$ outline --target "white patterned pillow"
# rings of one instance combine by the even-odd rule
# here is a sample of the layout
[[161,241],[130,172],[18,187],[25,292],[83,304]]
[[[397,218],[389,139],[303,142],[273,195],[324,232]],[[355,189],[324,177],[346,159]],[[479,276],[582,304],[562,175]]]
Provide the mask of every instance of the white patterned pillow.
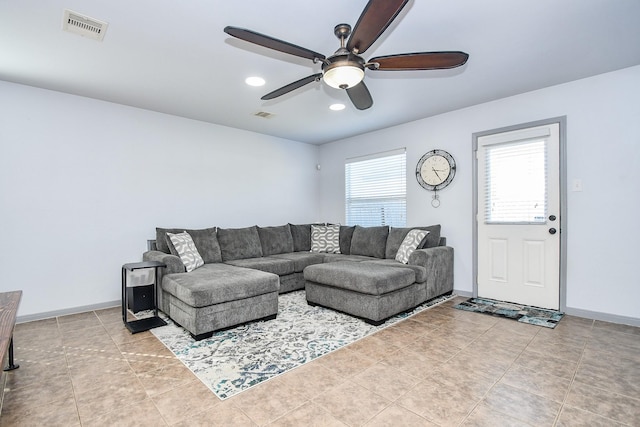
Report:
[[181,260],[185,266],[187,272],[190,272],[205,264],[195,245],[190,235],[186,231],[178,234],[168,233],[167,234],[174,246]]
[[404,239],[397,252],[395,259],[400,262],[407,264],[410,256],[416,249],[425,237],[429,232],[429,231],[417,229],[411,229]]
[[339,237],[340,225],[335,225],[321,226],[311,225],[311,252],[326,253],[340,253]]

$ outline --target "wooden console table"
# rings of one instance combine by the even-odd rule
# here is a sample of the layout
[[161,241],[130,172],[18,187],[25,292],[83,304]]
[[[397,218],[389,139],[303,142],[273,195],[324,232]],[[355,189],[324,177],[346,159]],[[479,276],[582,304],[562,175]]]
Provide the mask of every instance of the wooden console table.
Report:
[[7,374],[4,372],[19,368],[19,366],[14,364],[13,345],[13,335],[19,303],[22,295],[22,291],[14,291],[12,292],[4,292],[0,293],[0,352],[2,371],[0,371],[0,413],[1,413]]

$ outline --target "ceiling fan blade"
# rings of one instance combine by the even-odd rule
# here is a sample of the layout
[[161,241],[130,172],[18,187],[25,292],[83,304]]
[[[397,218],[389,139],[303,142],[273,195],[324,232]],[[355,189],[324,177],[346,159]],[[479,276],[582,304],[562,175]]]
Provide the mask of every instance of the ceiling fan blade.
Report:
[[351,53],[356,49],[358,54],[364,53],[379,37],[392,22],[403,8],[407,4],[408,0],[370,0],[363,11],[354,28],[348,41],[347,48]]
[[463,65],[467,62],[469,55],[463,52],[455,51],[448,51],[446,52],[433,52],[413,53],[382,56],[370,59],[368,63],[376,63],[379,65],[377,69],[394,71],[405,70],[424,70],[445,69],[454,68]]
[[314,81],[318,81],[322,78],[322,73],[317,73],[294,82],[284,86],[261,97],[261,100],[270,100],[283,95],[303,86]]
[[228,26],[224,28],[224,32],[232,36],[242,40],[268,48],[292,55],[312,60],[318,59],[322,60],[326,57],[321,54],[305,48],[265,35],[249,30],[236,27]]
[[369,108],[373,105],[373,101],[369,91],[363,80],[360,83],[353,87],[346,89],[346,91],[350,99],[356,108],[360,110],[364,110]]

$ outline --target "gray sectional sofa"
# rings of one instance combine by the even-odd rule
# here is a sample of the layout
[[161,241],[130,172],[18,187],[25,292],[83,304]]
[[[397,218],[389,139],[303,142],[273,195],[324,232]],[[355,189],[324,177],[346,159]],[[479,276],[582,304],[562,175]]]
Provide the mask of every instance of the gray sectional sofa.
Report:
[[[339,226],[339,249],[332,253],[312,251],[311,224],[287,224],[275,227],[211,228],[197,230],[156,228],[156,240],[151,242],[151,249],[143,254],[143,261],[159,261],[166,264],[156,279],[160,286],[159,308],[178,324],[190,332],[195,339],[207,338],[215,331],[258,319],[276,318],[278,310],[278,294],[306,288],[308,304],[322,305],[360,317],[371,323],[380,323],[389,317],[453,290],[453,248],[446,246],[446,239],[440,236],[440,225],[404,228]],[[204,264],[190,272],[185,272],[185,266],[166,233],[188,232]],[[429,231],[406,264],[394,260],[398,249],[409,231],[417,228]]]

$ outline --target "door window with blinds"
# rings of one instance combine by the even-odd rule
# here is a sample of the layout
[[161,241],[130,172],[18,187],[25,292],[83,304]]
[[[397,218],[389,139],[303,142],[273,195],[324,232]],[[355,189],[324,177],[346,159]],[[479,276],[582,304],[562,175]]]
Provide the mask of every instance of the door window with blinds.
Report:
[[406,224],[406,150],[402,149],[358,158],[348,159],[345,165],[346,225],[375,226],[385,225],[403,228]]
[[485,179],[485,223],[545,223],[547,208],[547,171],[546,142],[544,138],[490,146],[486,147],[485,167],[486,172]]

